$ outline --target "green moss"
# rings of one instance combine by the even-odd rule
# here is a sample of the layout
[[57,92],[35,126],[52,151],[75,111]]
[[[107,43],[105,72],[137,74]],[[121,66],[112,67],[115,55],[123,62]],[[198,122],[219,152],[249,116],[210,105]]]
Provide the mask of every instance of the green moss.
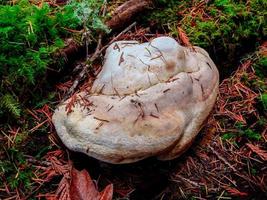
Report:
[[256,60],[258,61],[254,63],[253,66],[256,72],[256,75],[262,79],[266,78],[267,76],[267,57],[260,57]]
[[266,57],[265,57],[258,52],[257,52],[253,54],[248,56],[249,57],[245,59],[253,60],[253,62],[252,66],[255,71],[255,74],[257,78],[252,78],[246,73],[243,74],[241,81],[247,85],[249,87],[256,92],[265,93],[266,93],[267,87],[266,83],[267,71],[267,61]]
[[[64,39],[74,36],[67,29],[79,30],[84,29],[89,33],[89,38],[91,42],[101,31],[108,31],[106,27],[102,22],[102,17],[97,16],[102,5],[102,0],[73,0],[64,6],[50,7],[46,2],[40,6],[29,3],[33,1],[23,0],[15,1],[11,4],[4,0],[0,2],[0,93],[0,137],[3,142],[0,146],[0,188],[8,187],[12,191],[18,188],[21,194],[30,194],[34,188],[32,179],[35,175],[33,173],[35,167],[28,163],[26,155],[35,155],[39,160],[50,148],[47,136],[48,132],[48,125],[45,124],[33,133],[28,130],[37,125],[36,121],[25,109],[26,105],[31,109],[34,107],[40,107],[55,100],[55,92],[45,91],[52,87],[51,81],[47,75],[47,69],[50,68],[57,71],[62,68],[62,60],[55,56],[64,46]],[[10,133],[10,129],[18,131],[15,136]],[[75,38],[82,38],[83,33],[79,33]],[[38,116],[43,120],[45,117],[41,114]],[[45,85],[42,83],[45,79]]]
[[19,118],[21,114],[21,110],[20,105],[17,99],[16,99],[10,94],[6,94],[0,98],[0,107],[2,111],[2,113],[6,112],[12,115],[13,117],[18,118]]
[[240,131],[241,136],[244,136],[251,140],[260,140],[261,138],[261,134],[250,129],[246,129],[244,130],[240,130]]
[[6,152],[8,155],[9,160],[1,161],[0,162],[0,180],[4,177],[7,181],[9,185],[12,190],[18,188],[18,187],[22,188],[26,191],[29,191],[31,187],[31,180],[33,176],[32,170],[34,170],[32,168],[26,161],[24,154],[20,151],[14,148],[9,148]]
[[157,23],[159,27],[163,26],[171,31],[172,36],[177,36],[177,28],[178,26],[185,30],[193,44],[206,48],[217,44],[223,46],[226,51],[229,47],[228,44],[236,44],[238,47],[242,40],[252,38],[250,37],[262,38],[263,35],[266,35],[266,24],[267,10],[267,2],[263,0],[252,0],[249,5],[244,1],[222,0],[215,0],[200,6],[199,3],[204,1],[181,1],[171,0],[157,5],[157,9],[151,12],[149,16],[144,18],[149,22]]
[[[46,2],[41,6],[32,5],[28,0],[21,0],[13,5],[6,4],[0,5],[0,76],[1,80],[0,91],[0,99],[6,97],[11,91],[13,98],[31,96],[31,89],[40,81],[40,77],[43,77],[47,70],[48,66],[53,66],[55,70],[61,69],[61,64],[60,59],[55,59],[55,53],[64,47],[63,39],[72,35],[66,29],[81,29],[85,27],[90,33],[90,38],[92,38],[100,31],[107,31],[106,27],[102,22],[98,14],[103,1],[99,0],[76,0],[70,1],[67,5],[60,7],[50,7]],[[6,109],[11,111],[10,113],[19,118],[19,112],[12,112],[16,110]],[[0,106],[7,107],[6,105],[0,102]],[[1,111],[0,116],[4,114]]]
[[251,129],[247,127],[243,124],[241,123],[237,123],[235,126],[235,127],[237,130],[238,131],[234,133],[232,132],[223,134],[221,137],[223,140],[227,140],[232,139],[239,138],[241,137],[245,139],[257,141],[261,140],[261,134],[256,131]]

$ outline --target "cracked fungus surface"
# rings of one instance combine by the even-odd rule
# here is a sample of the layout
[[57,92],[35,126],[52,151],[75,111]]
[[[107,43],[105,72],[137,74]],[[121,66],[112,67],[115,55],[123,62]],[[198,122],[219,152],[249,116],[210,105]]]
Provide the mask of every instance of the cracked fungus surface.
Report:
[[72,112],[67,112],[67,107],[71,100],[69,99],[57,108],[53,116],[53,120],[57,133],[65,145],[71,150],[85,153],[100,160],[111,163],[131,163],[154,155],[161,160],[168,160],[178,157],[188,148],[199,131],[215,102],[217,94],[219,77],[218,70],[206,51],[198,47],[191,48],[183,47],[170,37],[159,37],[149,42],[140,44],[136,41],[117,41],[110,45],[106,52],[103,67],[89,92],[80,92],[72,106]]

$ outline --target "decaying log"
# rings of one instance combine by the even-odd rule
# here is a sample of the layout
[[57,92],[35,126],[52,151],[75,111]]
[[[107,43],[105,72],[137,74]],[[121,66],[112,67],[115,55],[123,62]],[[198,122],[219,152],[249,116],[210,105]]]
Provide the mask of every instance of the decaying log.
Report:
[[127,23],[138,13],[139,13],[148,8],[152,5],[153,1],[154,0],[129,0],[117,8],[112,14],[112,18],[108,21],[107,20],[106,25],[112,29],[117,29],[122,27]]
[[[117,8],[114,12],[113,16],[110,20],[106,22],[106,25],[113,30],[119,29],[120,28],[131,20],[131,18],[137,14],[137,13],[142,11],[152,5],[153,0],[129,0]],[[71,87],[67,93],[67,95],[62,99],[64,100],[72,95],[78,86],[81,81],[84,80],[85,76],[87,73],[89,66],[88,64],[82,64],[83,68],[74,81],[73,85]],[[105,46],[101,48],[101,43],[102,35],[101,35],[98,41],[98,45],[97,46],[94,54],[89,57],[86,58],[86,61],[88,61],[91,63],[106,49],[108,45]],[[135,24],[134,22],[119,34],[129,31]],[[73,48],[76,50],[81,47],[77,46],[76,48],[74,44]],[[65,52],[66,58],[68,58],[68,54],[67,56]],[[113,38],[112,43],[114,40]],[[116,38],[119,36],[115,37]]]
[[67,38],[66,40],[65,38],[64,45],[65,45],[63,49],[61,49],[54,55],[57,57],[63,57],[66,63],[69,63],[69,59],[73,57],[77,57],[76,56],[78,53],[79,52],[84,48],[84,46],[79,44],[72,38]]
[[[110,29],[115,30],[123,27],[125,24],[130,22],[131,20],[136,14],[141,12],[146,9],[150,6],[152,5],[153,0],[129,0],[124,3],[117,8],[112,15],[112,18],[105,23]],[[59,52],[60,56],[62,56],[63,55],[66,60],[78,53],[84,46],[77,43],[74,40],[68,39],[66,47],[64,48]]]

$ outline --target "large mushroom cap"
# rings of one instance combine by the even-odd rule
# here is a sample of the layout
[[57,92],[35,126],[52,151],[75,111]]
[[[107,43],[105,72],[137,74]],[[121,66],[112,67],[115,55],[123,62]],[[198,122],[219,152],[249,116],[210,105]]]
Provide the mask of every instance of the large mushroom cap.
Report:
[[95,158],[111,163],[131,163],[152,156],[156,156],[162,160],[169,160],[177,157],[187,149],[199,131],[205,119],[213,107],[217,94],[219,75],[216,67],[205,50],[198,47],[190,48],[183,47],[170,37],[159,37],[149,42],[140,44],[136,41],[120,41],[112,43],[107,50],[103,67],[89,92],[82,92],[77,95],[77,99],[70,113],[66,112],[66,107],[70,103],[70,99],[58,107],[53,116],[53,121],[59,136],[65,145],[71,150],[85,153]]

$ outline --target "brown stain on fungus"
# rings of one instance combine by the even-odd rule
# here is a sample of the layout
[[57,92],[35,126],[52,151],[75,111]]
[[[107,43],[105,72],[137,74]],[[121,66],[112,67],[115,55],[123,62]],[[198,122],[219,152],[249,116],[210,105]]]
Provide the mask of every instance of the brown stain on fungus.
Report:
[[174,61],[168,61],[166,64],[166,70],[170,72],[174,72],[176,67],[176,63],[175,65]]

